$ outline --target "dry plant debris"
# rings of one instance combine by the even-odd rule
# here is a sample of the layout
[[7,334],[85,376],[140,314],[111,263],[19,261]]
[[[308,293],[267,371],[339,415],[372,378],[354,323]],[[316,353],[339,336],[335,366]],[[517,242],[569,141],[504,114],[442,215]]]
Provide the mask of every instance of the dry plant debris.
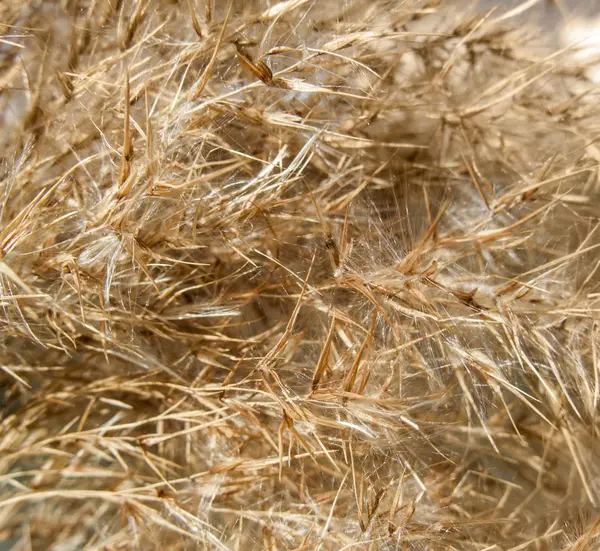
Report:
[[534,31],[495,11],[478,15],[451,1],[429,0],[179,0],[3,0],[0,4],[0,399],[0,541],[13,550],[213,549],[218,550],[590,550],[600,548],[600,472],[598,436],[600,283],[599,94],[567,51],[545,50]]

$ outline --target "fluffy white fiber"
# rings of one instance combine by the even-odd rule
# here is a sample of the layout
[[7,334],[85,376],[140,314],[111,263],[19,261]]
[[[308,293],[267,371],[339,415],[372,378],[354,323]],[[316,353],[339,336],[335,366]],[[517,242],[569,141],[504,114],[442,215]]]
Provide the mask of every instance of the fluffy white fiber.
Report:
[[599,348],[600,292],[599,88],[589,79],[595,59],[546,48],[538,32],[499,10],[479,13],[452,1],[422,0],[216,0],[67,0],[52,2],[3,0],[0,4],[0,541],[10,550],[349,550],[582,551],[600,548]]

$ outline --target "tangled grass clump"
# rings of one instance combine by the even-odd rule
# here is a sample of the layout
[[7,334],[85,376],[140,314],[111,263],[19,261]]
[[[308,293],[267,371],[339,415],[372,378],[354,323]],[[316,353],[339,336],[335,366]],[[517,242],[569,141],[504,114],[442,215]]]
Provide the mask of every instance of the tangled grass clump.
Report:
[[3,1],[0,7],[0,537],[10,549],[421,550],[590,550],[600,547],[599,361],[600,277],[599,93],[567,51],[547,51],[528,27],[514,25],[512,14],[467,12],[452,0],[229,0],[64,0],[56,3]]

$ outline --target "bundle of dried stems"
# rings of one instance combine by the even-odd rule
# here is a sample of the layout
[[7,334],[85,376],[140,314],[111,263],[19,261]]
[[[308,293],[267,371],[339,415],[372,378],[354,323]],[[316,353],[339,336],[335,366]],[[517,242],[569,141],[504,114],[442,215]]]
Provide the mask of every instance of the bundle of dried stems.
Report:
[[536,43],[537,35],[498,10],[478,15],[441,0],[130,0],[2,0],[0,6],[0,541],[13,550],[213,549],[218,550],[589,550],[600,547],[599,359],[600,273],[599,94],[568,50],[550,51]]

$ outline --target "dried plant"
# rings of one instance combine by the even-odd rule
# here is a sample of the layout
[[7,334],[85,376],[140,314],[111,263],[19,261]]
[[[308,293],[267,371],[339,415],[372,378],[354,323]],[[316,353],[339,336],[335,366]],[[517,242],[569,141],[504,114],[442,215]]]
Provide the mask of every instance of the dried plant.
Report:
[[5,0],[0,4],[0,324],[0,537],[11,550],[213,549],[218,550],[590,550],[600,547],[600,457],[598,444],[600,289],[599,93],[567,50],[550,51],[530,28],[497,11],[478,15],[451,1],[429,0],[214,0],[65,0],[52,2]]

